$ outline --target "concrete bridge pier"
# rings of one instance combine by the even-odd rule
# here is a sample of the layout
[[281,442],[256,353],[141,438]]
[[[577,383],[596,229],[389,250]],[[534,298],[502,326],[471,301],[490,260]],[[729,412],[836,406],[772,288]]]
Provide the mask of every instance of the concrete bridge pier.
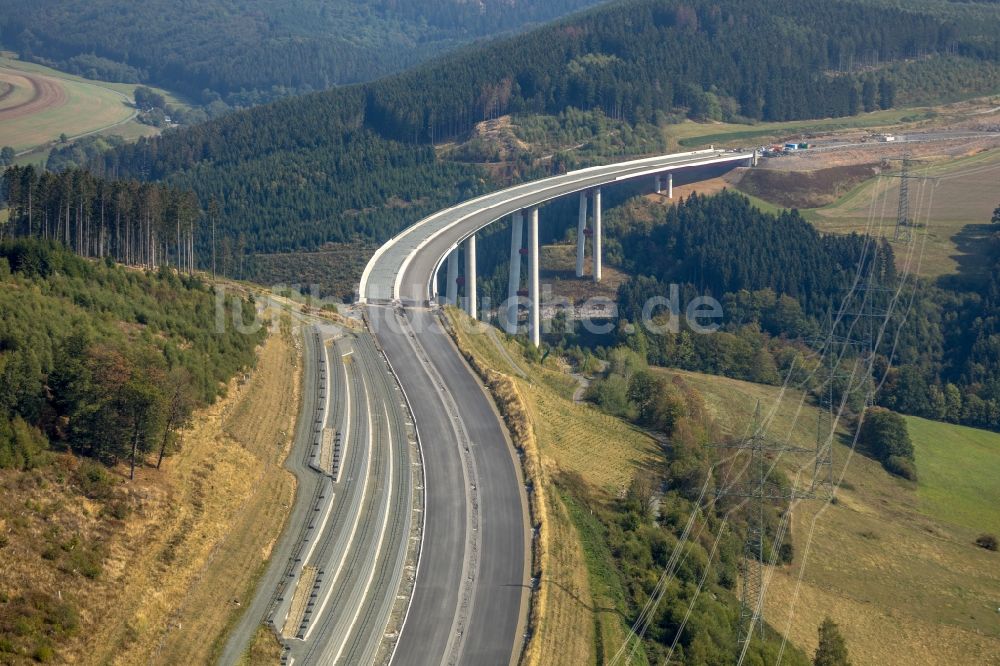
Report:
[[662,184],[661,177],[659,174],[655,176],[654,183],[654,190],[655,194],[660,194],[662,190]]
[[456,306],[458,302],[458,272],[459,250],[456,248],[448,255],[446,285],[446,303],[452,306]]
[[529,265],[530,331],[532,344],[537,347],[540,345],[540,299],[539,276],[539,237],[538,233],[539,215],[537,206],[528,211],[529,221]]
[[523,211],[517,211],[512,216],[510,260],[507,307],[505,329],[511,336],[517,333],[519,295],[521,276],[521,258],[523,227]]
[[672,172],[667,174],[667,199],[673,199],[673,176]]
[[466,240],[465,253],[465,283],[466,305],[467,312],[472,319],[477,319],[476,248],[476,237],[474,234]]
[[593,278],[594,282],[600,282],[602,278],[602,241],[601,218],[602,213],[601,194],[601,189],[598,187],[593,190],[592,200],[593,212]]
[[579,209],[577,238],[576,277],[583,277],[584,273],[585,250],[586,242],[587,220],[587,191],[581,191],[579,195]]

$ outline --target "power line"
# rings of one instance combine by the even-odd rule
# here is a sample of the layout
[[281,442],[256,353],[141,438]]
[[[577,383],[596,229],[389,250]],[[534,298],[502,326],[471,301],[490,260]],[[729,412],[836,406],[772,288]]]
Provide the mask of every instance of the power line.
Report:
[[[742,579],[738,628],[738,654],[743,655],[752,638],[759,619],[763,600],[763,576],[766,521],[765,516],[766,502],[805,499],[809,494],[785,488],[771,480],[771,473],[775,467],[767,465],[767,453],[779,456],[784,453],[813,453],[813,449],[790,445],[767,438],[761,417],[761,405],[758,399],[755,409],[751,436],[737,443],[715,445],[711,448],[732,449],[749,453],[750,460],[746,468],[756,477],[748,482],[716,490],[716,498],[727,497],[747,498],[749,506],[741,567]],[[760,635],[763,639],[764,623],[759,621]],[[778,543],[772,543],[772,549],[779,547]]]

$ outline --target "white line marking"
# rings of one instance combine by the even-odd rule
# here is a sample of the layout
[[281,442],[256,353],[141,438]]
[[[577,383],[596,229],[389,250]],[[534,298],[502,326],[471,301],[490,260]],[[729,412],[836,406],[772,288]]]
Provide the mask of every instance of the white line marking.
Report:
[[[346,425],[341,433],[342,450],[341,455],[341,464],[337,469],[333,481],[339,483],[343,465],[347,459],[348,446],[350,439],[351,417],[351,390],[349,373],[345,359],[348,354],[341,355],[342,364],[344,371],[346,389],[345,393],[346,399],[345,421]],[[331,390],[328,386],[327,395],[327,400],[329,401]],[[349,353],[353,353],[353,348]]]
[[[426,513],[420,508],[412,507],[413,513],[419,513],[421,517],[421,524],[419,533],[409,539],[418,541],[417,561],[412,565],[405,565],[404,570],[413,570],[413,580],[408,602],[397,634],[400,638],[395,641],[387,663],[392,664],[399,646],[402,635],[410,616],[410,612],[420,577],[420,565],[424,550],[422,540],[426,530]],[[427,483],[422,444],[419,432],[419,425],[416,420],[412,406],[400,379],[386,353],[383,352],[383,356],[395,378],[397,386],[402,393],[406,404],[408,419],[412,419],[412,423],[407,419],[407,424],[413,427],[416,438],[415,442],[408,437],[408,442],[415,443],[419,460],[411,462],[411,466],[421,466],[421,508],[427,505]],[[386,316],[391,316],[391,310],[386,310]]]
[[389,492],[382,518],[382,524],[374,558],[367,581],[365,583],[361,600],[347,629],[342,636],[342,640],[332,663],[336,664],[341,657],[342,653],[358,619],[365,600],[368,596],[377,567],[378,560],[382,550],[392,504],[393,490],[393,453],[391,425],[387,407],[384,403],[384,411],[388,431],[389,467],[388,484]]
[[[331,597],[343,568],[347,556],[351,549],[361,517],[362,511],[357,511],[351,532],[346,542],[344,550],[333,577],[322,602],[314,617],[318,619],[322,614]],[[362,490],[361,503],[362,507],[367,493],[371,461],[372,436],[370,404],[368,389],[366,381],[362,373],[361,378],[364,389],[366,404],[366,410],[368,414],[368,439],[369,447]],[[319,621],[312,621],[304,636],[304,640],[308,640],[310,635],[317,625]]]
[[325,529],[333,506],[334,494],[330,499],[327,505],[326,511],[320,527],[313,530],[313,538],[309,549],[302,561],[304,565],[308,563],[316,547],[320,540],[320,537]]
[[[328,503],[326,510],[320,529],[313,531],[313,538],[306,556],[302,560],[303,564],[308,563],[320,539],[320,536],[325,528],[330,515],[333,504],[334,494]],[[332,373],[327,372],[326,387],[326,395],[324,407],[323,423],[325,427],[329,415],[332,384]],[[321,344],[326,362],[323,364],[329,367],[329,357],[327,347]],[[349,393],[348,391],[348,410],[349,408]]]

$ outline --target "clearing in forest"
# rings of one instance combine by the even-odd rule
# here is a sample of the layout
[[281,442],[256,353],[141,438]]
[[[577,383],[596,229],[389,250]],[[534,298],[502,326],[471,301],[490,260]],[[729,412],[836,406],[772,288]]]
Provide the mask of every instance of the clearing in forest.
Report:
[[[19,152],[35,149],[56,142],[62,133],[72,138],[101,131],[130,138],[158,133],[157,129],[134,121],[136,111],[132,104],[136,84],[124,84],[84,79],[40,65],[0,56],[0,146],[10,146]],[[162,91],[157,91],[166,96],[171,104],[178,105],[183,103]]]

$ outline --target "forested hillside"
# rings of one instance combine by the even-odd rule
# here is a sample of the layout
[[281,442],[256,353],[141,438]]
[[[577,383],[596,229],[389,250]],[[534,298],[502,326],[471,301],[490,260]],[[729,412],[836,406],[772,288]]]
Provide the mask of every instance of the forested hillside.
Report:
[[[103,260],[83,259],[54,241],[20,238],[0,241],[0,491],[0,571],[0,664],[77,663],[102,648],[121,655],[133,650],[141,635],[105,646],[93,645],[98,636],[124,628],[136,590],[147,577],[141,570],[154,560],[156,576],[148,578],[161,605],[164,591],[183,577],[190,537],[206,544],[198,514],[215,511],[211,492],[198,492],[196,505],[176,475],[200,444],[190,433],[195,411],[222,396],[235,375],[253,370],[262,334],[249,334],[217,323],[217,307],[252,320],[254,304],[236,296],[217,294],[205,283],[167,268],[146,272]],[[219,436],[212,442],[214,459],[226,456],[228,441]],[[203,467],[188,468],[200,484]]]
[[402,69],[460,43],[546,21],[595,3],[599,0],[487,0],[475,3],[458,0],[281,0],[150,1],[139,3],[122,0],[46,0],[30,3],[13,0],[0,0],[0,42],[28,58],[39,59],[80,75],[126,82],[149,82],[181,92],[207,104],[202,91],[226,97],[229,102],[243,103],[372,79]]
[[[431,209],[492,186],[477,169],[441,160],[425,145],[465,135],[475,123],[507,113],[555,114],[569,108],[598,111],[634,123],[665,123],[684,116],[746,121],[845,115],[860,111],[865,80],[882,89],[878,104],[888,107],[902,90],[876,68],[854,69],[850,64],[877,53],[880,63],[920,55],[935,64],[934,54],[945,53],[970,63],[997,66],[999,24],[987,11],[978,22],[955,21],[940,12],[841,1],[801,0],[627,0],[518,36],[474,47],[377,82],[277,102],[111,151],[97,166],[108,173],[169,181],[194,190],[203,203],[214,197],[220,202],[219,233],[234,239],[244,233],[248,251],[311,249],[325,241],[382,240]],[[208,237],[201,233],[197,244],[204,249]]]
[[[159,443],[162,458],[173,434],[197,405],[213,402],[225,380],[251,363],[258,336],[238,334],[234,329],[217,330],[216,295],[193,276],[193,230],[200,206],[192,193],[152,183],[101,180],[85,170],[40,172],[32,167],[10,167],[2,173],[6,222],[0,226],[0,379],[0,467],[34,465],[49,441],[112,464],[127,455],[132,463]],[[115,261],[160,271],[143,273],[118,266]],[[233,304],[237,311],[252,315],[251,303]],[[168,268],[172,265],[189,271],[186,279]],[[104,260],[93,264],[85,256]]]
[[[894,289],[899,286],[890,245],[884,241],[867,249],[864,237],[823,235],[794,211],[774,215],[757,210],[741,195],[726,193],[712,197],[692,196],[674,207],[644,206],[639,215],[631,204],[608,213],[608,260],[628,270],[630,277],[619,289],[620,312],[625,319],[638,322],[648,298],[669,294],[669,284],[680,284],[682,304],[699,294],[709,294],[723,302],[723,330],[713,335],[694,335],[686,326],[674,333],[622,335],[619,342],[630,346],[654,364],[725,375],[756,382],[778,384],[796,366],[797,376],[804,376],[801,353],[829,330],[830,322],[843,303],[863,260],[879,263],[879,286]],[[1000,235],[990,239],[991,279],[983,290],[962,285],[942,286],[923,281],[907,289],[887,333],[889,340],[876,363],[877,403],[900,412],[984,428],[1000,429],[1000,354],[997,347],[1000,297]],[[873,312],[884,311],[889,293],[871,294]]]
[[[212,402],[238,369],[251,366],[259,336],[239,333],[231,327],[216,332],[216,295],[197,278],[183,278],[165,268],[157,273],[143,273],[106,262],[96,263],[78,257],[52,241],[18,239],[0,242],[0,378],[0,467],[31,467],[45,463],[47,449],[68,450],[109,463],[124,461],[139,464],[147,454],[169,453],[174,431],[183,425],[194,407]],[[252,318],[252,304],[232,305]]]

